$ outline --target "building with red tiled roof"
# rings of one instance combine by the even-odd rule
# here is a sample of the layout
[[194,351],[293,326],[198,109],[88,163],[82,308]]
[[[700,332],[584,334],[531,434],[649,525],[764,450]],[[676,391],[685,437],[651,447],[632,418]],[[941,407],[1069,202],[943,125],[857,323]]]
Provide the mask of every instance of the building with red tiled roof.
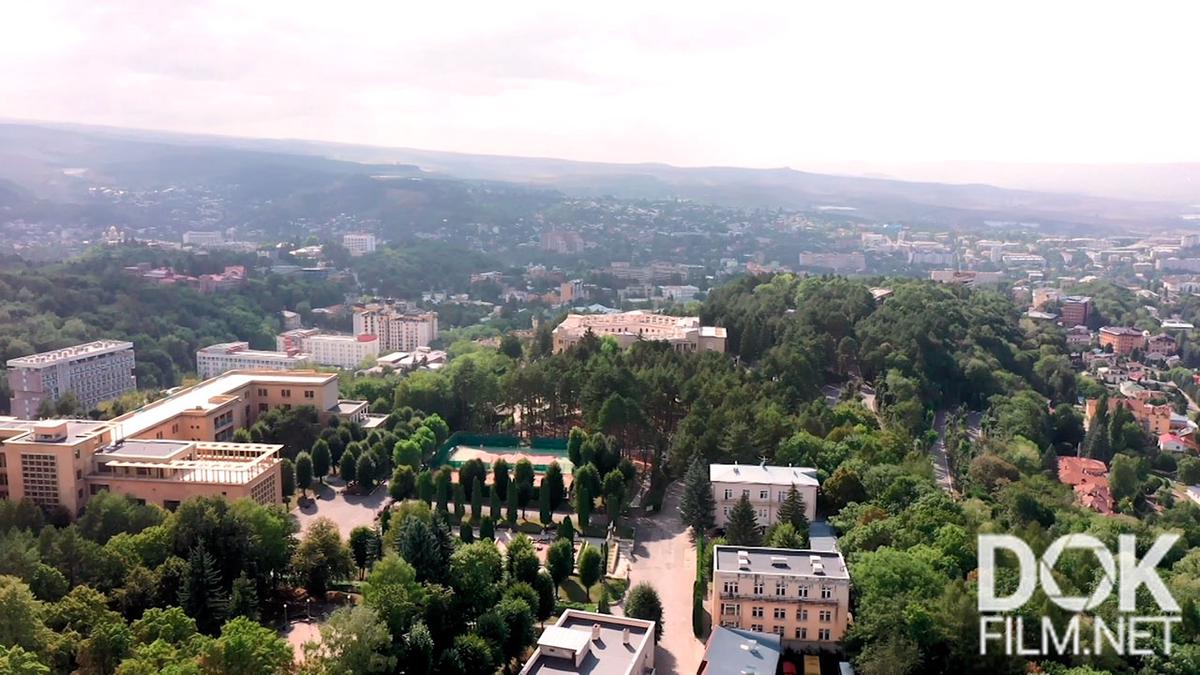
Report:
[[1106,516],[1114,513],[1113,501],[1109,486],[1107,466],[1101,461],[1093,459],[1077,457],[1058,457],[1058,477],[1060,482],[1073,487],[1077,501],[1082,505]]

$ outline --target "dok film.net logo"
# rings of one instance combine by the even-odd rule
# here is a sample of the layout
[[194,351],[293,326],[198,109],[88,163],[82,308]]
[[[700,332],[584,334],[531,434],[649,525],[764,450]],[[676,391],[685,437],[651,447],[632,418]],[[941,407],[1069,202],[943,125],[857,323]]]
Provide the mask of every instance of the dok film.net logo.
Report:
[[[1134,535],[1119,535],[1119,552],[1115,555],[1097,538],[1084,534],[1071,534],[1056,539],[1038,560],[1028,545],[1014,535],[978,535],[979,569],[980,654],[997,653],[1020,656],[1083,655],[1096,654],[1108,649],[1118,654],[1149,655],[1156,632],[1161,633],[1161,644],[1165,654],[1171,654],[1171,625],[1181,622],[1180,607],[1157,574],[1156,566],[1180,537],[1174,534],[1160,535],[1140,562],[1136,556],[1136,539]],[[1087,551],[1094,555],[1104,573],[1089,596],[1065,596],[1052,571],[1060,556],[1068,549]],[[1039,583],[1047,597],[1060,608],[1074,613],[1059,630],[1048,616],[1041,616],[1040,639],[1027,645],[1024,618],[1013,614],[1030,600]],[[1002,548],[1017,556],[1019,581],[1015,592],[1004,597],[996,597],[996,552]],[[1113,626],[1099,616],[1084,614],[1103,603],[1114,590],[1118,591],[1118,618]],[[1162,613],[1153,615],[1137,615],[1137,590],[1144,585]],[[1081,635],[1086,615],[1091,619],[1091,635]]]

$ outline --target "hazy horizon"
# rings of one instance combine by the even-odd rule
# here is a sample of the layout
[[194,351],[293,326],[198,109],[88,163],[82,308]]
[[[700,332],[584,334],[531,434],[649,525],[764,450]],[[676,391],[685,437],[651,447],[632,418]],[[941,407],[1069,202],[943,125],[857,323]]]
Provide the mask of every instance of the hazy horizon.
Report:
[[1018,163],[1163,163],[1200,161],[1200,138],[1190,132],[1200,93],[1191,84],[1190,32],[1200,8],[1181,3],[1140,8],[1136,14],[1117,4],[1017,2],[991,8],[939,2],[808,7],[765,5],[736,10],[684,3],[583,7],[546,3],[421,7],[351,3],[331,7],[267,2],[244,6],[221,0],[170,5],[121,0],[97,7],[59,1],[15,6],[0,32],[0,117],[251,138],[293,139],[482,154],[628,163],[659,162],[681,166],[806,167],[825,163],[916,163],[946,161]]

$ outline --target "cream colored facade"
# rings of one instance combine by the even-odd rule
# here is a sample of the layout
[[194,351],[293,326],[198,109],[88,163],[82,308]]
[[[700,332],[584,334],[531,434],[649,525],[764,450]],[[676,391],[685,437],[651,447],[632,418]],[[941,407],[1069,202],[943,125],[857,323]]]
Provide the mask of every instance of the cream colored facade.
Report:
[[716,506],[715,511],[717,527],[724,527],[733,508],[743,495],[747,496],[755,511],[758,524],[765,527],[778,521],[778,509],[785,500],[792,486],[796,487],[805,507],[805,515],[810,523],[815,519],[818,484],[816,469],[810,468],[769,466],[764,465],[713,464],[710,467],[710,481]]
[[212,345],[197,350],[197,372],[201,378],[211,378],[231,370],[245,369],[266,370],[296,370],[311,367],[313,362],[312,354],[292,351],[270,351],[250,349],[249,342],[232,342]]
[[353,329],[354,335],[373,335],[379,338],[379,353],[388,353],[394,351],[414,352],[421,347],[426,347],[439,336],[437,312],[410,312],[402,311],[394,306],[374,303],[354,309]]
[[779,635],[786,646],[795,648],[810,647],[837,649],[850,622],[850,579],[844,558],[837,551],[825,551],[747,547],[716,546],[714,552],[714,570],[709,602],[714,624]]
[[335,416],[371,426],[376,420],[367,415],[367,402],[339,400],[336,374],[315,372],[233,371],[181,391],[109,421],[61,420],[34,421],[0,417],[0,497],[17,500],[28,499],[44,507],[60,506],[75,515],[81,511],[90,496],[107,489],[168,508],[194,496],[248,497],[265,504],[282,501],[279,445],[230,443],[234,430],[250,426],[262,414],[272,409],[306,405],[314,407],[323,421]]
[[666,341],[679,351],[690,352],[710,351],[725,352],[726,332],[724,327],[702,326],[698,317],[677,317],[635,310],[630,312],[590,315],[570,314],[552,331],[554,352],[560,352],[575,344],[590,331],[598,337],[613,337],[623,349],[640,340]]

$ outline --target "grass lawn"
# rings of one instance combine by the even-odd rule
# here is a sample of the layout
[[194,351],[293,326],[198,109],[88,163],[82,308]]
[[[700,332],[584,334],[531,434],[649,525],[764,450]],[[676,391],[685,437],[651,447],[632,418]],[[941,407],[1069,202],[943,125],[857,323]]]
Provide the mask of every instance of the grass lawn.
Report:
[[606,578],[602,583],[596,583],[590,590],[590,594],[586,594],[584,589],[577,575],[572,575],[563,584],[559,592],[559,599],[575,602],[586,603],[595,603],[599,601],[602,589],[608,588],[609,603],[615,603],[624,596],[626,583],[623,579]]

